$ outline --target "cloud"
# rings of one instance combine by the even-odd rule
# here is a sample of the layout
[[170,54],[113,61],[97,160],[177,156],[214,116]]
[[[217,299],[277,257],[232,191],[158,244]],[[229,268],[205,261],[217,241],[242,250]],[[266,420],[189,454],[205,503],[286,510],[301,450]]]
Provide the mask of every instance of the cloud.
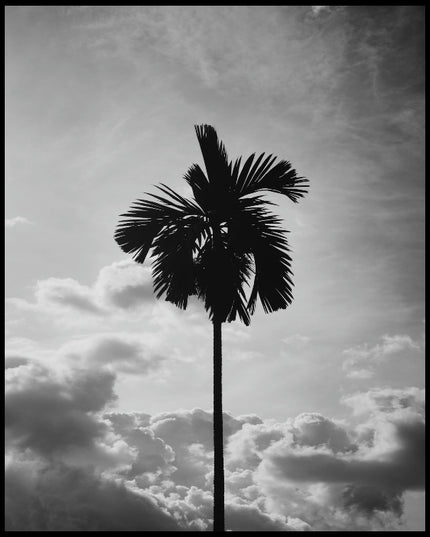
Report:
[[19,367],[23,365],[27,365],[29,363],[29,359],[25,357],[19,356],[14,356],[10,355],[5,357],[5,369],[14,368]]
[[372,449],[367,450],[366,457],[355,456],[339,457],[330,452],[321,450],[297,450],[288,445],[279,443],[265,453],[264,469],[280,478],[300,482],[348,483],[398,491],[421,489],[424,484],[422,471],[424,462],[424,424],[419,421],[411,424],[397,424],[389,438],[393,441],[393,448],[387,451],[381,459],[371,459]]
[[20,216],[16,216],[16,217],[5,219],[5,227],[10,228],[14,227],[17,225],[21,224],[34,225],[31,221],[24,217]]
[[[374,412],[367,415],[366,420],[344,431],[349,441],[339,445],[340,450],[333,449],[320,427],[316,427],[316,437],[305,435],[309,418],[305,415],[292,420],[286,430],[291,430],[292,425],[300,430],[300,437],[304,432],[306,441],[299,443],[287,435],[272,444],[260,455],[261,461],[253,477],[265,494],[267,505],[276,512],[286,512],[307,522],[315,530],[333,530],[350,529],[359,530],[399,528],[402,520],[404,495],[409,491],[422,490],[424,486],[423,470],[424,464],[424,423],[422,414],[419,410],[421,395],[417,389],[397,390],[397,394],[391,394],[391,406],[386,404],[388,394],[382,389],[374,389],[372,394],[362,393],[344,401],[351,405],[360,405],[358,395],[365,399],[370,398],[374,403]],[[403,402],[401,412],[393,399]],[[304,507],[303,501],[308,502],[308,509]],[[337,424],[336,433],[341,425]]]
[[102,268],[99,273],[93,289],[98,297],[99,295],[105,302],[118,308],[129,309],[141,305],[146,302],[155,302],[155,296],[153,290],[151,272],[149,267],[140,265],[131,260],[124,260]]
[[[231,473],[227,482],[241,498],[263,497],[266,510],[296,518],[315,530],[375,529],[400,527],[403,510],[403,497],[408,491],[423,490],[424,444],[424,424],[422,414],[423,392],[417,389],[398,390],[393,395],[382,389],[375,389],[372,394],[360,394],[363,399],[369,398],[379,410],[354,427],[327,418],[317,413],[304,413],[283,423],[246,424],[229,439],[226,463]],[[344,399],[349,404],[361,405],[357,394],[355,399]],[[252,469],[252,478],[245,472],[243,468]],[[237,489],[236,483],[241,483],[241,491]],[[241,472],[233,470],[242,467]]]
[[[126,475],[130,479],[147,474],[143,479],[147,477],[150,484],[153,480],[154,476],[164,475],[169,476],[177,470],[174,465],[175,457],[175,451],[164,440],[156,436],[154,432],[150,429],[135,428],[124,437],[128,445],[135,447],[138,451],[137,455]],[[138,484],[142,485],[143,481],[139,479]]]
[[[156,301],[152,291],[152,281],[149,269],[131,261],[121,261],[102,268],[94,283],[88,287],[71,278],[48,278],[37,282],[33,301],[16,298],[7,299],[9,322],[8,353],[25,357],[36,356],[44,361],[56,361],[56,369],[65,366],[64,362],[77,361],[84,367],[86,359],[93,365],[107,365],[118,373],[141,373],[146,375],[158,370],[163,363],[167,364],[167,357],[174,361],[191,362],[202,356],[207,357],[209,341],[206,336],[208,331],[207,316],[202,305],[197,299],[191,301],[186,312],[163,300]],[[67,343],[56,352],[39,343],[31,348],[24,343],[24,338],[12,337],[18,333],[27,335],[34,339],[49,341],[52,336],[51,322]]]
[[399,389],[386,387],[388,388],[375,388],[365,392],[360,392],[343,397],[342,402],[352,408],[355,415],[360,415],[368,413],[375,414],[386,413],[413,412],[418,415],[424,416],[425,400],[425,393],[424,389],[413,387]]
[[401,352],[414,351],[421,349],[419,345],[413,341],[411,337],[407,335],[385,335],[381,337],[382,342],[370,347],[366,344],[346,349],[342,353],[346,358],[343,363],[342,367],[348,377],[358,379],[367,379],[375,376],[375,367],[393,356]]
[[296,334],[292,335],[282,339],[282,340],[286,345],[291,346],[294,348],[300,349],[304,347],[310,342],[311,338],[307,336],[304,336],[299,334]]
[[176,521],[151,496],[130,491],[123,485],[99,477],[82,468],[72,468],[61,464],[43,465],[35,469],[32,462],[31,476],[20,462],[14,462],[6,468],[6,510],[5,527],[6,531],[177,531],[181,529]]
[[8,370],[5,404],[5,422],[7,439],[11,445],[24,450],[28,448],[40,454],[47,456],[74,448],[89,448],[95,445],[97,439],[102,438],[106,430],[105,425],[93,414],[102,409],[106,404],[115,400],[115,395],[113,391],[114,374],[104,371],[94,371],[77,370],[62,379],[57,377],[40,364],[33,363],[27,366]]
[[257,468],[269,448],[281,441],[296,448],[306,446],[327,448],[335,452],[346,452],[354,449],[354,445],[344,427],[318,413],[301,413],[294,419],[288,420],[284,423],[271,423],[263,422],[245,423],[241,429],[231,437],[228,446],[226,463],[229,468]]
[[[227,518],[230,529],[258,527],[275,530],[305,529],[348,529],[352,526],[364,530],[390,527],[399,523],[403,507],[402,498],[405,490],[422,488],[423,448],[423,427],[413,412],[406,421],[365,422],[367,426],[373,427],[372,446],[367,445],[368,439],[361,428],[348,430],[346,426],[315,413],[305,413],[283,423],[265,422],[257,417],[230,420],[226,456]],[[183,511],[189,509],[187,517],[195,516],[194,523],[200,528],[207,527],[207,497],[203,491],[211,491],[210,416],[204,411],[196,409],[158,415],[150,420],[152,430],[168,444],[172,446],[176,456],[172,463],[178,469],[169,474],[170,488],[154,485],[150,488],[154,493],[168,498],[169,509]],[[193,488],[194,492],[190,497],[183,492]],[[194,476],[189,482],[185,475]]]
[[39,343],[33,339],[25,337],[9,337],[6,339],[5,350],[5,369],[19,366],[29,364],[34,361],[38,361],[43,362],[47,354],[46,349],[43,349]]
[[263,423],[260,419],[260,423],[252,424],[246,424],[237,432],[231,437],[227,448],[226,467],[232,470],[237,469],[243,470],[248,468],[255,469],[261,461],[262,453],[266,449],[273,443],[281,439],[286,435],[291,434],[282,424],[271,424]]
[[142,378],[156,375],[160,378],[166,370],[165,366],[168,362],[167,357],[160,352],[160,345],[157,338],[148,338],[143,334],[120,332],[103,332],[92,335],[77,337],[55,349],[45,348],[26,338],[13,338],[7,343],[5,358],[5,369],[11,369],[33,364],[37,371],[45,371],[56,372],[58,377],[64,376],[72,370],[75,376],[78,370],[101,371],[108,372],[113,375],[138,375]]
[[231,503],[226,510],[226,519],[228,519],[228,530],[233,531],[291,531],[294,529],[288,525],[286,516],[264,513],[255,505],[236,503]]
[[315,447],[320,446],[324,446],[336,453],[348,451],[354,449],[354,445],[343,426],[317,413],[302,413],[294,419],[292,423],[293,439],[294,443],[298,445]]
[[19,309],[30,311],[52,314],[72,312],[77,313],[94,315],[98,316],[106,313],[103,309],[97,302],[90,288],[81,284],[72,278],[59,278],[51,277],[46,279],[37,281],[34,291],[35,302],[31,302],[18,298],[10,298],[6,300]]
[[[35,360],[14,360],[11,366],[6,373],[7,508],[6,521],[8,530],[77,531],[173,529],[177,530],[210,531],[212,523],[213,441],[211,412],[196,408],[150,415],[142,412],[118,412],[113,407],[115,374],[96,361],[87,369],[72,368],[60,375]],[[405,491],[422,491],[424,456],[423,392],[415,388],[393,390],[381,389],[350,396],[343,401],[353,410],[366,400],[368,410],[354,427],[311,411],[282,422],[262,419],[255,415],[234,416],[225,413],[226,526],[231,531],[363,530],[398,527],[403,516]],[[86,351],[96,355],[100,347],[90,345]]]
[[104,317],[130,309],[155,303],[152,287],[150,268],[142,266],[130,260],[125,261],[115,262],[101,269],[93,285],[87,286],[71,278],[61,278],[51,277],[37,281],[34,291],[35,302],[30,302],[17,298],[9,298],[8,302],[21,309],[52,314],[72,312],[87,315]]
[[97,306],[92,296],[91,289],[70,278],[65,279],[53,278],[49,278],[36,283],[35,297],[38,304],[55,304],[88,313],[100,314],[104,311]]
[[393,490],[383,491],[375,487],[364,485],[359,486],[355,485],[351,485],[346,487],[342,494],[343,505],[346,509],[360,511],[368,515],[372,515],[379,511],[385,512],[390,511],[400,516],[403,509],[401,495],[398,491]]
[[[42,366],[34,363],[10,371],[7,377],[6,410],[7,463],[6,470],[6,530],[11,531],[101,531],[176,530],[181,529],[155,496],[138,489],[127,488],[124,476],[125,469],[140,471],[147,469],[155,470],[162,441],[153,437],[150,432],[142,432],[147,439],[127,443],[110,428],[110,422],[103,419],[100,414],[115,398],[113,390],[114,374],[104,370],[76,370],[61,378]],[[148,437],[153,443],[153,452],[148,454]],[[136,443],[144,450],[136,459]],[[165,446],[166,453],[172,458],[171,449]],[[141,467],[145,457],[147,467]]]
[[[194,409],[190,411],[185,410],[169,413],[160,413],[151,418],[151,430],[173,448],[175,452],[175,459],[173,463],[177,468],[173,476],[176,483],[187,486],[195,485],[206,488],[211,479],[212,465],[211,461],[213,448],[213,436],[212,413],[199,409]],[[250,420],[254,421],[256,417],[244,416],[236,418],[224,412],[224,435],[226,440]]]
[[316,16],[325,11],[326,11],[330,10],[330,6],[311,6],[312,12],[315,16]]
[[159,369],[165,358],[150,347],[146,342],[144,337],[126,333],[110,334],[98,334],[74,340],[62,346],[59,350],[59,354],[63,355],[66,359],[72,362],[80,361],[82,365],[89,364],[93,367],[109,367],[117,372],[146,375]]
[[[202,85],[223,92],[228,91],[239,96],[245,88],[248,93],[254,94],[261,100],[262,95],[269,99],[287,95],[298,103],[295,109],[304,112],[327,104],[327,96],[309,89],[322,85],[330,93],[338,69],[342,67],[344,59],[343,55],[347,42],[347,34],[338,27],[334,36],[322,38],[319,32],[310,32],[303,20],[303,7],[233,6],[190,6],[180,9],[175,6],[131,6],[123,8],[109,7],[103,10],[91,8],[83,13],[71,8],[70,15],[73,25],[73,34],[80,46],[94,54],[104,56],[108,53],[133,65],[139,72],[142,68],[138,58],[147,51],[154,51],[179,65]],[[302,31],[304,36],[298,47],[294,41]],[[306,62],[303,61],[303,47],[306,47]]]

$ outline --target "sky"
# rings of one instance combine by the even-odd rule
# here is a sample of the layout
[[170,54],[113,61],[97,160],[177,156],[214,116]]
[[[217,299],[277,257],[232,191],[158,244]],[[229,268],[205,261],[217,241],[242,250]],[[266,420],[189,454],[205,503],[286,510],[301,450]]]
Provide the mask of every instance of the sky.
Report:
[[294,301],[287,309],[267,315],[258,307],[248,328],[238,321],[223,326],[226,493],[226,527],[234,531],[253,529],[273,531],[423,530],[424,526],[424,12],[423,6],[7,6],[5,23],[6,157],[5,195],[7,530],[210,530],[212,513],[212,327],[202,305],[193,299],[185,312],[153,296],[150,264],[138,265],[112,239],[120,214],[162,182],[188,197],[192,194],[182,177],[192,163],[203,163],[193,125],[214,125],[231,158],[264,152],[289,161],[310,183],[309,193],[297,205],[286,199],[268,195],[288,231],[293,261]]

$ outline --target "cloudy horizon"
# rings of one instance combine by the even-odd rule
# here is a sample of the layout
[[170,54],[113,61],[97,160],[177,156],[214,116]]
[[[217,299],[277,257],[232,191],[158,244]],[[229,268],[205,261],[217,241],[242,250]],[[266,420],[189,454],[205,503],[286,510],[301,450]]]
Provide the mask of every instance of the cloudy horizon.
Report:
[[119,218],[134,200],[163,182],[188,197],[192,194],[182,176],[193,162],[203,164],[193,126],[204,123],[214,125],[231,159],[265,151],[288,161],[310,182],[309,194],[297,204],[271,194],[287,231],[292,253],[294,300],[289,308],[266,316],[258,306],[249,327],[237,322],[223,324],[226,497],[226,523],[229,530],[293,531],[424,530],[424,7],[414,6],[6,6],[6,269],[6,530],[208,531],[212,523],[212,329],[203,305],[193,299],[185,312],[153,296],[150,264],[139,265],[121,251],[112,237]]

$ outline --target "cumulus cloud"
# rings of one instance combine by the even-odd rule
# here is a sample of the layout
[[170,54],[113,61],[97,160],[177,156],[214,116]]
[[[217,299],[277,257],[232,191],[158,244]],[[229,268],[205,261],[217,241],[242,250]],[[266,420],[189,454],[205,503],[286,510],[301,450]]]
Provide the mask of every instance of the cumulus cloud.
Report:
[[283,423],[265,422],[253,425],[247,423],[229,439],[226,465],[230,472],[227,477],[227,488],[242,498],[254,501],[258,498],[262,499],[266,510],[272,513],[288,514],[290,527],[294,522],[301,530],[359,530],[400,528],[403,510],[403,497],[408,491],[423,490],[424,446],[424,424],[422,412],[423,392],[417,389],[393,390],[375,389],[370,393],[356,394],[345,400],[350,406],[360,406],[359,397],[372,401],[374,412],[367,412],[362,422],[353,427],[315,413],[304,413]]
[[341,353],[346,357],[342,365],[343,369],[346,373],[347,377],[358,379],[367,379],[373,377],[375,373],[375,368],[380,364],[391,357],[401,352],[410,351],[416,351],[420,349],[419,345],[413,341],[411,337],[407,335],[385,335],[381,337],[382,342],[370,347],[366,344],[346,349]]
[[71,278],[61,278],[51,277],[37,281],[34,291],[34,301],[30,302],[17,298],[9,298],[9,302],[22,309],[55,313],[62,310],[66,310],[81,314],[89,314],[99,316],[104,316],[144,305],[154,301],[150,269],[140,265],[130,260],[124,260],[104,267],[100,270],[95,282],[89,287]]
[[[7,340],[7,355],[20,356],[26,359],[35,357],[57,369],[68,367],[74,363],[84,366],[88,363],[93,367],[108,367],[118,373],[147,375],[157,372],[167,373],[167,358],[172,361],[192,361],[201,356],[206,357],[209,351],[206,347],[209,343],[207,317],[202,306],[193,301],[185,312],[163,301],[155,301],[152,290],[152,279],[149,269],[131,261],[121,261],[102,268],[93,286],[86,286],[71,278],[50,278],[37,282],[33,302],[12,297],[6,301],[13,306],[10,316],[17,325],[9,328],[9,336]],[[55,350],[41,343],[52,338],[52,331],[49,323],[53,323],[68,342]],[[19,330],[32,338],[13,337]],[[196,338],[200,338],[197,345]]]
[[65,279],[53,278],[48,279],[37,282],[36,286],[35,297],[38,304],[56,304],[89,313],[101,314],[104,311],[97,305],[91,292],[91,289],[70,278]]
[[[403,510],[403,496],[406,491],[422,490],[424,486],[423,474],[424,462],[424,422],[422,414],[416,410],[420,407],[421,394],[419,390],[396,390],[396,394],[387,394],[385,389],[375,389],[372,394],[360,394],[363,398],[372,400],[374,413],[369,413],[365,421],[346,431],[351,442],[346,442],[338,452],[328,443],[325,431],[320,430],[318,440],[313,436],[301,443],[295,443],[286,436],[271,445],[264,452],[254,478],[265,492],[269,504],[275,512],[296,505],[291,514],[303,519],[315,529],[343,529],[347,515],[351,529],[373,529],[394,527],[398,522]],[[295,426],[306,433],[301,424],[307,424],[308,419],[295,419]],[[344,400],[351,405],[359,403],[358,394],[354,398]],[[305,498],[309,503],[310,509],[304,511],[302,502]],[[395,400],[403,402],[400,414]],[[387,399],[391,401],[391,406],[386,405]]]
[[[177,530],[210,531],[212,527],[213,442],[211,413],[202,409],[180,410],[152,415],[141,412],[117,412],[113,406],[115,373],[95,363],[86,370],[75,368],[61,374],[55,373],[36,361],[21,361],[17,355],[7,370],[6,413],[7,466],[6,475],[6,526],[9,531],[26,530],[124,531]],[[255,415],[234,416],[225,413],[226,471],[226,525],[231,531],[364,530],[398,527],[403,513],[405,492],[423,489],[424,427],[421,390],[410,388],[403,390],[379,389],[345,398],[344,402],[352,408],[361,404],[359,398],[370,401],[367,412],[354,427],[314,412],[303,413],[283,422],[262,419]]]
[[5,357],[5,369],[20,367],[20,366],[25,365],[29,363],[29,359],[25,357],[21,356],[14,356],[10,355]]
[[390,490],[394,489],[401,490],[422,488],[424,483],[422,470],[424,462],[424,424],[418,421],[412,424],[396,424],[389,438],[392,442],[393,447],[380,455],[377,443],[375,447],[379,458],[372,458],[372,448],[359,455],[345,457],[335,456],[332,452],[312,449],[298,450],[285,443],[279,443],[266,452],[264,468],[268,472],[277,476],[291,481],[306,482],[345,483],[356,483],[360,486],[385,487]]
[[[147,439],[126,443],[127,436],[116,435],[110,422],[102,417],[100,411],[104,410],[116,399],[113,390],[114,374],[105,370],[74,370],[61,377],[35,362],[8,370],[6,398],[6,433],[8,460],[6,472],[6,527],[8,531],[26,530],[35,531],[90,531],[179,530],[179,526],[155,497],[141,489],[126,488],[124,476],[149,469],[155,471],[162,441],[154,438],[150,431],[142,433]],[[171,449],[165,445],[166,460],[172,457]],[[147,451],[152,439],[153,444],[152,454]],[[136,443],[142,448],[144,455],[140,456]]]
[[155,477],[162,475],[168,478],[177,468],[172,464],[175,460],[175,450],[161,438],[157,436],[149,426],[150,421],[150,416],[145,414],[127,414],[107,413],[104,417],[111,425],[114,432],[119,435],[128,445],[132,447],[135,453],[135,457],[131,465],[127,469],[123,474],[129,479],[138,478],[139,483],[142,484],[146,481],[149,485],[153,482]]
[[265,454],[272,445],[276,445],[281,441],[295,449],[301,446],[324,447],[336,452],[354,450],[354,445],[343,427],[318,413],[302,413],[295,418],[288,420],[284,423],[271,423],[260,421],[256,423],[245,423],[241,429],[231,437],[228,447],[227,465],[231,468],[256,468],[262,460]]
[[231,503],[226,510],[226,518],[228,521],[228,529],[232,531],[291,531],[293,528],[289,526],[286,516],[275,514],[269,514],[261,511],[256,505],[241,503]]
[[149,267],[140,265],[130,260],[124,260],[102,268],[99,273],[94,286],[94,292],[108,304],[112,305],[119,308],[128,309],[149,301],[154,301],[154,296],[151,275],[151,271]]
[[317,413],[302,413],[294,419],[292,423],[293,439],[295,444],[303,446],[325,446],[334,452],[345,452],[354,449],[354,445],[348,435],[348,434],[343,426]]
[[34,291],[34,302],[29,302],[19,298],[9,298],[8,302],[20,309],[31,311],[54,314],[70,311],[81,314],[102,315],[107,312],[98,304],[90,288],[81,284],[72,278],[57,278],[51,277],[43,280],[37,281]]
[[[211,413],[200,409],[194,409],[190,411],[182,410],[170,413],[161,413],[152,417],[150,427],[155,434],[173,447],[175,454],[175,459],[174,463],[177,468],[174,475],[175,482],[186,486],[197,485],[201,487],[206,487],[210,485],[212,468],[211,460],[213,456],[213,430]],[[226,439],[241,429],[242,425],[250,421],[255,421],[255,416],[243,416],[236,418],[224,412],[224,435]]]
[[46,349],[30,340],[23,338],[13,339],[7,343],[5,359],[5,370],[11,370],[27,366],[34,369],[36,379],[40,377],[40,372],[42,371],[42,378],[46,374],[52,380],[55,370],[58,377],[66,375],[73,369],[74,379],[79,368],[82,372],[87,370],[109,373],[113,378],[117,375],[138,375],[142,378],[156,375],[160,378],[166,369],[167,357],[160,352],[157,340],[148,341],[144,334],[121,332],[103,333],[75,338],[56,349]]
[[94,446],[98,438],[102,438],[106,430],[105,426],[94,414],[116,398],[113,390],[114,374],[104,371],[76,371],[61,380],[41,365],[33,363],[24,368],[8,369],[5,405],[5,419],[6,433],[9,444],[23,450],[29,448],[40,454],[47,456],[75,448],[89,448]]
[[373,486],[365,485],[350,485],[345,488],[342,494],[343,506],[347,509],[360,511],[368,515],[372,515],[379,511],[385,512],[390,511],[399,516],[402,514],[402,504],[401,493],[393,489],[385,491]]
[[81,361],[82,365],[89,364],[94,367],[109,367],[117,372],[128,373],[137,373],[145,375],[158,370],[165,358],[155,351],[146,343],[145,338],[137,335],[124,333],[125,334],[99,334],[74,340],[62,346],[58,352],[72,362]]
[[123,485],[97,476],[81,468],[74,468],[59,464],[41,465],[35,471],[33,462],[30,476],[18,461],[8,465],[6,472],[6,510],[5,527],[7,531],[173,531],[181,529],[172,516],[168,515],[153,497],[142,493],[132,492]]

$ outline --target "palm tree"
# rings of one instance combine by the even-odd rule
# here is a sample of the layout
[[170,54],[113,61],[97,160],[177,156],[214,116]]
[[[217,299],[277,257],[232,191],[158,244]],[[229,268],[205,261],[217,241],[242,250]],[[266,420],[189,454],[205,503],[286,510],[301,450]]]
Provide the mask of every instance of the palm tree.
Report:
[[237,317],[248,326],[259,296],[265,313],[286,308],[293,300],[289,249],[285,232],[279,225],[282,221],[269,211],[270,201],[262,198],[261,193],[267,191],[285,195],[295,203],[307,192],[308,180],[298,176],[289,162],[282,160],[275,164],[276,157],[252,154],[241,167],[241,158],[229,162],[225,148],[212,125],[202,125],[195,128],[205,164],[206,175],[199,165],[193,164],[184,176],[193,193],[193,199],[186,199],[164,184],[158,187],[160,194],[147,194],[151,198],[135,201],[121,219],[115,232],[115,239],[124,252],[133,254],[134,261],[143,263],[151,249],[154,288],[157,298],[163,297],[180,308],[186,309],[189,297],[194,295],[203,300],[213,326],[213,418],[214,440],[214,518],[213,531],[224,531],[224,490],[222,384],[222,350],[221,335],[222,323],[234,321]]

